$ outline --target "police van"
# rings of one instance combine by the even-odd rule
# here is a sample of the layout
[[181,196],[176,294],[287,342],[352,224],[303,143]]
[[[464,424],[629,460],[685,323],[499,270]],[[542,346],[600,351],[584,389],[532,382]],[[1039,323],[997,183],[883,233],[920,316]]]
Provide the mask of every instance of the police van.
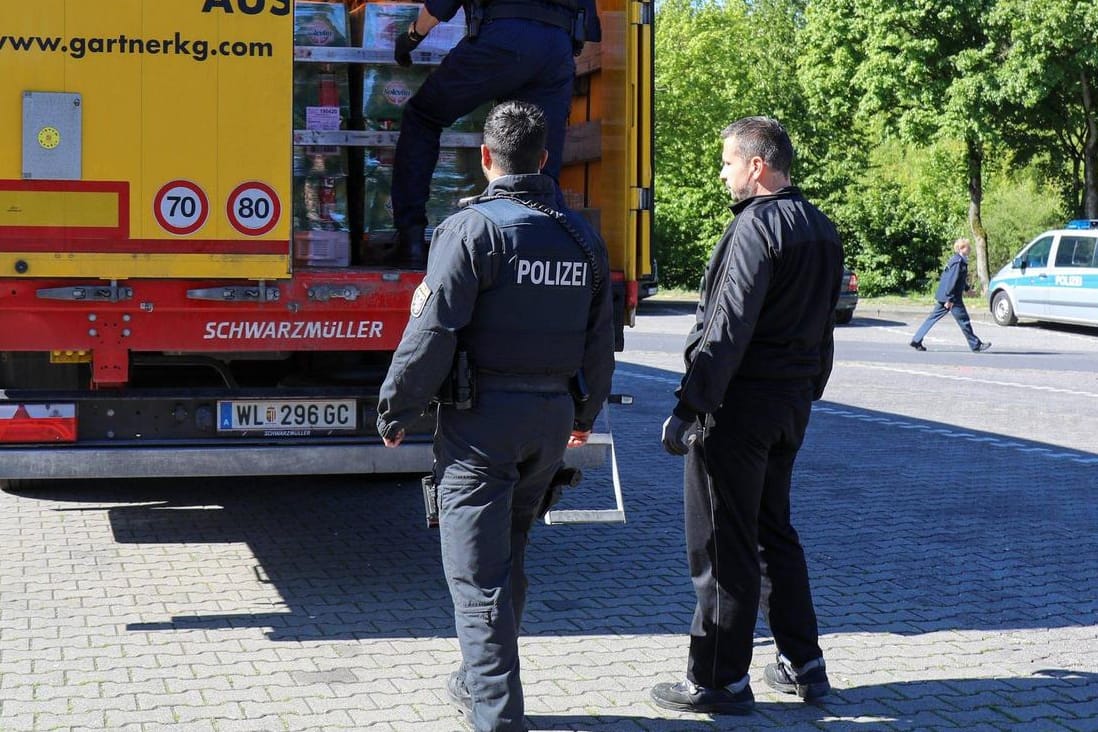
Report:
[[989,286],[990,309],[996,323],[1003,326],[1014,325],[1020,319],[1098,326],[1098,220],[1071,220],[1065,228],[1045,232],[1029,243],[1011,263],[1003,267],[992,279]]

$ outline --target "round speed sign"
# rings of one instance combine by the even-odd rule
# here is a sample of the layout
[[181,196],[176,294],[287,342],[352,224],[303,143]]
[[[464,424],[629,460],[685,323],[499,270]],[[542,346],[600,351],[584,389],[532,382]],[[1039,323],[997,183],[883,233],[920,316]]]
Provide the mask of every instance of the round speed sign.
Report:
[[192,234],[202,228],[209,214],[208,198],[203,190],[195,183],[185,180],[174,180],[161,187],[154,199],[154,214],[161,227],[170,233],[181,236]]
[[237,186],[228,197],[226,213],[231,224],[240,233],[251,236],[262,235],[272,230],[278,223],[281,211],[281,206],[276,192],[267,184],[257,181],[248,181]]

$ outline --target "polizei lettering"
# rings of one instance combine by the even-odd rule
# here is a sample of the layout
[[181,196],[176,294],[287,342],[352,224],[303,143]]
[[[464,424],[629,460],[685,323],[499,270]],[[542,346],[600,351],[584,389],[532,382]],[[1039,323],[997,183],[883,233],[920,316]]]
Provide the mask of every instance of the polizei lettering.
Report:
[[342,340],[382,338],[383,325],[381,321],[212,321],[205,324],[204,340]]
[[550,286],[586,286],[588,262],[542,260],[531,260],[519,259],[517,265],[516,283]]

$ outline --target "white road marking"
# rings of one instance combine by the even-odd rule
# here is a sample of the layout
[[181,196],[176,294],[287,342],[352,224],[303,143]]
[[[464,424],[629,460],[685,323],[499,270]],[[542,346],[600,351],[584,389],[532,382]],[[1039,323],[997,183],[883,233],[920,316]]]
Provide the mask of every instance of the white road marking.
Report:
[[[1098,465],[1098,457],[1079,452],[1058,451],[1050,448],[989,435],[982,435],[900,419],[870,414],[847,408],[827,406],[816,403],[813,407],[813,413],[827,414],[832,416],[894,427],[907,430],[915,430],[933,435],[986,444],[990,446],[1057,460],[1065,460],[1082,465]],[[1013,387],[1023,387],[1098,398],[1097,394],[1002,382],[989,382],[984,380],[964,377],[952,377],[940,374],[887,367],[878,367],[885,370],[984,383],[995,383]],[[680,379],[657,375],[640,373],[618,367],[615,371],[615,376],[652,381],[674,387],[679,385]],[[851,362],[843,362],[847,367]]]
[[1007,387],[1013,389],[1022,389],[1098,399],[1098,393],[1047,386],[997,380],[978,377],[947,374],[939,371],[928,371],[890,366],[867,362],[847,361],[843,360],[841,364],[842,368],[860,368],[932,378]]

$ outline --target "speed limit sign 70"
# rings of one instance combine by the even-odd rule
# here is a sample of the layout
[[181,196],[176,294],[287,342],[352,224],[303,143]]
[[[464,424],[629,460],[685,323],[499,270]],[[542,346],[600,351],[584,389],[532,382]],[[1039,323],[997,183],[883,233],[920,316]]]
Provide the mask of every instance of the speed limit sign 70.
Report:
[[185,180],[174,180],[162,186],[156,195],[154,201],[154,212],[157,222],[169,233],[182,236],[191,234],[202,228],[208,216],[209,210],[208,198],[202,189],[195,183]]
[[229,221],[238,232],[251,236],[262,235],[272,230],[277,224],[280,218],[281,208],[277,193],[268,185],[258,181],[248,181],[237,186],[228,197],[226,211]]

